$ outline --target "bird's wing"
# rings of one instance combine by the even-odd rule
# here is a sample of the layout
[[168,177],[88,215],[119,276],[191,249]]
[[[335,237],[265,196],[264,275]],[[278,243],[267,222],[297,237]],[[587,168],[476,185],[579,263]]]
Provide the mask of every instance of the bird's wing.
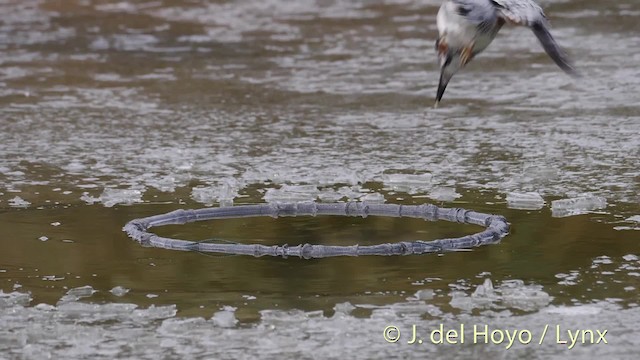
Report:
[[491,0],[497,10],[499,17],[510,23],[529,27],[539,40],[546,52],[562,70],[573,76],[579,76],[568,57],[556,42],[549,30],[550,26],[548,21],[541,7],[534,0]]

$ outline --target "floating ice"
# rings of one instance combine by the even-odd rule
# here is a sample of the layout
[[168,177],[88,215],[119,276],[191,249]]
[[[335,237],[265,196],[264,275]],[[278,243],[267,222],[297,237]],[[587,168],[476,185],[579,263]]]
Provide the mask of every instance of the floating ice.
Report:
[[387,189],[400,192],[406,192],[411,194],[428,191],[432,186],[432,174],[385,174],[382,178],[383,183]]
[[90,205],[100,202],[100,198],[95,197],[90,195],[86,192],[84,192],[79,199]]
[[333,308],[336,314],[345,314],[345,315],[349,314],[354,310],[357,308],[349,302],[345,302],[343,303],[337,303]]
[[429,192],[428,197],[432,199],[437,201],[450,202],[462,196],[461,194],[457,193],[454,188],[446,187],[438,187]]
[[86,286],[78,287],[68,290],[67,295],[71,295],[79,297],[87,297],[92,295],[97,292],[97,291],[92,288],[91,286],[87,285]]
[[544,207],[545,203],[544,199],[536,192],[527,192],[523,193],[513,192],[508,192],[506,198],[508,207],[512,209],[527,210],[538,210]]
[[505,306],[509,308],[516,308],[525,311],[533,311],[545,307],[551,302],[552,298],[551,296],[542,290],[542,286],[538,285],[525,285],[523,281],[519,280],[509,280],[503,282],[501,288],[502,301]]
[[169,318],[173,317],[177,314],[177,310],[176,305],[158,306],[152,305],[147,309],[137,309],[133,311],[132,316],[140,318],[146,320],[157,320]]
[[318,197],[321,201],[330,202],[336,202],[342,199],[345,195],[331,188],[327,188],[323,189],[319,192]]
[[224,328],[230,328],[234,327],[238,322],[235,316],[235,310],[237,309],[229,306],[225,306],[222,310],[217,312],[212,316],[211,320],[214,324],[216,326]]
[[23,199],[18,196],[15,196],[15,197],[9,200],[8,201],[9,206],[19,208],[25,208],[32,204],[30,202]]
[[424,289],[417,291],[414,296],[417,300],[430,300],[434,298],[434,291],[431,289]]
[[67,165],[62,167],[67,172],[71,174],[81,174],[86,168],[86,166],[81,163],[77,161],[73,160],[68,164]]
[[602,308],[590,305],[579,305],[570,307],[566,306],[551,306],[543,311],[550,314],[560,315],[573,316],[589,316],[596,315],[602,312]]
[[177,186],[175,177],[171,176],[163,176],[165,177],[156,178],[154,177],[146,180],[145,183],[147,185],[157,189],[163,192],[174,192]]
[[24,306],[28,306],[32,299],[29,293],[23,293],[17,292],[5,293],[0,288],[0,309],[5,308],[11,307],[17,305]]
[[319,194],[320,193],[316,185],[285,185],[278,189],[269,188],[264,195],[264,200],[267,202],[292,202],[315,201]]
[[99,198],[94,197],[87,194],[88,193],[83,193],[80,199],[84,201],[89,204],[92,204],[98,202],[102,202],[105,207],[112,207],[117,204],[129,205],[142,202],[142,191],[133,189],[123,189],[105,188],[103,192]]
[[605,198],[596,196],[589,195],[579,197],[552,201],[551,205],[553,217],[563,217],[582,214],[589,212],[589,211],[606,208],[607,202]]
[[229,206],[233,205],[233,200],[238,196],[241,185],[238,181],[224,181],[219,186],[201,187],[197,187],[192,189],[191,197],[198,202],[210,206],[219,201],[220,206]]
[[593,259],[592,263],[595,265],[600,264],[609,265],[607,264],[612,264],[613,262],[609,256],[603,255],[604,256],[599,256],[594,259]]
[[559,176],[558,170],[555,168],[544,166],[539,166],[535,165],[533,166],[529,166],[524,169],[522,176],[530,182],[540,182],[542,183],[557,179]]
[[123,296],[129,292],[130,290],[121,286],[117,286],[113,288],[110,291],[112,294],[119,297]]
[[640,223],[640,215],[634,215],[636,216],[632,216],[626,219],[624,220],[628,222],[633,222]]
[[67,293],[58,301],[58,305],[65,304],[65,303],[74,302],[80,299],[85,297],[89,297],[98,292],[91,287],[92,286],[87,285],[81,287],[73,288],[67,291]]
[[385,201],[385,196],[379,193],[369,193],[364,195],[358,200],[365,202],[374,203],[384,203]]
[[637,256],[633,254],[626,254],[628,255],[624,255],[623,258],[626,261],[637,261],[639,260],[638,256]]
[[502,282],[499,287],[494,288],[492,281],[487,278],[482,285],[478,285],[474,292],[469,297],[465,292],[459,291],[455,291],[451,294],[452,298],[450,302],[451,306],[468,311],[478,308],[483,309],[508,309],[513,308],[525,311],[532,311],[537,310],[546,306],[551,302],[552,298],[538,285],[525,285],[523,281],[519,280],[510,280]]
[[42,236],[37,239],[44,242],[49,240],[50,239],[46,236]]

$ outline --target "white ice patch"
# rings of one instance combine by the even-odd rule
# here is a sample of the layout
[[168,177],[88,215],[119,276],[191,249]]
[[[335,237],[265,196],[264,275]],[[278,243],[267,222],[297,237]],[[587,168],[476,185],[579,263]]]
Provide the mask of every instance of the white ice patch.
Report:
[[89,297],[98,292],[91,287],[91,286],[87,285],[86,286],[78,287],[68,290],[66,294],[58,301],[58,305],[77,301],[82,298]]
[[228,306],[225,306],[219,311],[213,314],[211,320],[215,326],[225,328],[233,328],[238,322],[235,316],[235,312],[236,308]]
[[602,312],[602,308],[596,306],[588,305],[569,306],[553,306],[543,310],[544,312],[555,315],[574,316],[591,316],[596,315]]
[[457,193],[454,188],[446,187],[437,187],[433,189],[433,190],[429,192],[428,197],[432,199],[437,201],[450,202],[462,196],[461,194]]
[[432,174],[386,174],[382,176],[382,181],[385,186],[385,189],[400,192],[404,192],[412,194],[428,191],[432,186]]
[[314,185],[285,185],[278,189],[269,188],[264,195],[264,200],[267,202],[292,202],[315,201],[320,193],[319,189]]
[[129,205],[142,202],[142,197],[143,191],[138,190],[134,189],[121,189],[105,188],[99,199],[105,207],[112,207],[117,204],[124,205]]
[[508,192],[506,198],[507,204],[509,208],[513,209],[526,210],[538,210],[544,208],[545,202],[541,195],[536,192],[526,192],[522,193],[518,192]]
[[23,293],[17,292],[5,293],[0,288],[0,309],[14,306],[18,305],[23,306],[28,306],[32,299],[29,293]]
[[614,229],[617,230],[640,230],[640,215],[635,215],[625,219],[625,223],[626,222],[633,224],[630,226],[615,226]]
[[158,190],[162,192],[174,192],[177,186],[176,179],[174,176],[166,176],[158,178],[152,178],[145,180],[145,184]]
[[9,206],[19,208],[26,208],[32,204],[30,202],[23,199],[18,196],[15,196],[15,197],[11,199],[8,201],[9,205]]
[[126,295],[130,290],[121,286],[116,286],[110,290],[110,294],[111,293],[116,296],[120,297]]
[[462,291],[454,291],[451,295],[452,298],[450,302],[451,306],[468,311],[475,309],[490,309],[497,310],[514,308],[525,311],[531,311],[538,310],[545,307],[551,302],[552,298],[550,295],[543,291],[541,286],[537,285],[525,285],[523,281],[519,280],[513,280],[503,281],[498,288],[494,288],[492,281],[486,278],[483,284],[477,286],[474,292],[470,296]]
[[563,217],[584,214],[594,210],[604,209],[607,205],[607,200],[603,197],[589,195],[552,201],[551,205],[553,217]]
[[235,179],[228,180],[222,181],[222,183],[216,186],[204,187],[197,187],[192,189],[191,196],[194,201],[210,206],[217,202],[222,206],[232,206],[235,198],[239,196],[239,191],[244,185]]

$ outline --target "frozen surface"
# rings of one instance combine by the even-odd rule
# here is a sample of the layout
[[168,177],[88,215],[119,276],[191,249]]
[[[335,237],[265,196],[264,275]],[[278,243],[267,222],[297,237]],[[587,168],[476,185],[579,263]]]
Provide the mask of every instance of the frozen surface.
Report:
[[[347,303],[336,304],[332,315],[316,311],[284,310],[262,310],[256,322],[240,326],[234,316],[234,308],[222,309],[209,318],[199,317],[176,317],[175,306],[140,308],[134,304],[120,303],[94,304],[71,302],[56,306],[42,304],[25,308],[29,301],[28,294],[0,294],[0,299],[10,298],[12,302],[0,305],[0,347],[6,356],[73,358],[116,358],[203,357],[225,359],[246,359],[259,358],[301,359],[345,357],[362,358],[432,356],[454,358],[510,358],[514,356],[543,359],[560,354],[565,358],[579,359],[605,355],[623,359],[633,356],[628,346],[634,342],[635,324],[639,321],[637,308],[625,309],[608,302],[569,306],[545,306],[540,291],[516,283],[493,289],[488,278],[483,285],[479,285],[470,297],[478,301],[482,299],[492,303],[495,295],[502,300],[503,308],[472,315],[466,312],[434,320],[433,316],[439,317],[443,311],[426,296],[382,306]],[[430,333],[441,328],[445,330],[454,329],[464,332],[467,339],[474,339],[474,328],[505,331],[526,330],[535,338],[535,343],[524,344],[517,341],[505,352],[508,342],[503,340],[494,344],[479,337],[480,345],[470,341],[456,345],[455,352],[446,346],[429,343]],[[558,340],[568,338],[566,329],[607,329],[606,339],[609,345],[599,344],[589,345],[579,343],[570,350],[558,344]],[[400,330],[400,340],[393,344],[385,340],[382,333],[390,326]],[[525,303],[541,310],[514,317],[511,309],[520,309]],[[414,324],[417,336],[426,342],[420,345],[408,343],[412,337]],[[359,311],[368,311],[370,315],[363,317],[353,315]],[[41,326],[25,326],[25,318]],[[53,343],[65,345],[52,347]]]
[[[168,2],[96,4],[88,7],[96,18],[124,18],[121,29],[85,26],[83,8],[70,4],[31,0],[4,6],[7,17],[24,20],[8,22],[2,39],[0,82],[6,85],[2,91],[0,170],[8,189],[0,194],[0,204],[19,207],[80,201],[112,206],[190,198],[203,205],[230,205],[260,187],[268,201],[314,197],[313,192],[279,191],[282,186],[317,186],[326,201],[343,198],[324,190],[347,186],[368,186],[402,194],[426,195],[438,188],[473,189],[525,193],[534,191],[545,197],[573,198],[588,191],[613,203],[637,204],[640,157],[638,103],[632,90],[640,85],[635,59],[627,53],[633,37],[608,22],[611,17],[593,15],[608,11],[620,17],[620,24],[635,26],[631,16],[638,4],[629,1],[617,2],[615,8],[605,9],[597,2],[588,3],[593,12],[583,12],[583,4],[571,0],[553,8],[554,32],[586,76],[580,82],[563,75],[543,54],[532,34],[510,28],[453,81],[442,109],[429,108],[437,80],[433,50],[434,14],[440,2],[372,1],[319,1],[250,3],[194,1],[186,4]],[[35,197],[29,189],[40,185],[64,190]],[[539,201],[508,202],[517,208],[539,208]],[[455,201],[455,194],[440,194],[434,201]],[[141,18],[150,23],[144,31],[135,26]],[[70,19],[68,26],[58,20],[62,13]],[[593,30],[583,27],[597,20]]]

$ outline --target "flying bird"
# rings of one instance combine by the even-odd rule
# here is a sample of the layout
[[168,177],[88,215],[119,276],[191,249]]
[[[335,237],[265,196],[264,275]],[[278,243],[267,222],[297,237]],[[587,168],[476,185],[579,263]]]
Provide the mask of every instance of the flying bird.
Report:
[[569,59],[555,41],[549,30],[549,23],[541,7],[532,0],[446,0],[441,6],[437,15],[437,24],[439,35],[435,45],[438,56],[441,73],[435,103],[436,108],[442,98],[446,88],[453,75],[461,69],[488,46],[505,23],[526,26],[530,28],[538,39],[546,52],[561,69],[575,77],[579,76]]

